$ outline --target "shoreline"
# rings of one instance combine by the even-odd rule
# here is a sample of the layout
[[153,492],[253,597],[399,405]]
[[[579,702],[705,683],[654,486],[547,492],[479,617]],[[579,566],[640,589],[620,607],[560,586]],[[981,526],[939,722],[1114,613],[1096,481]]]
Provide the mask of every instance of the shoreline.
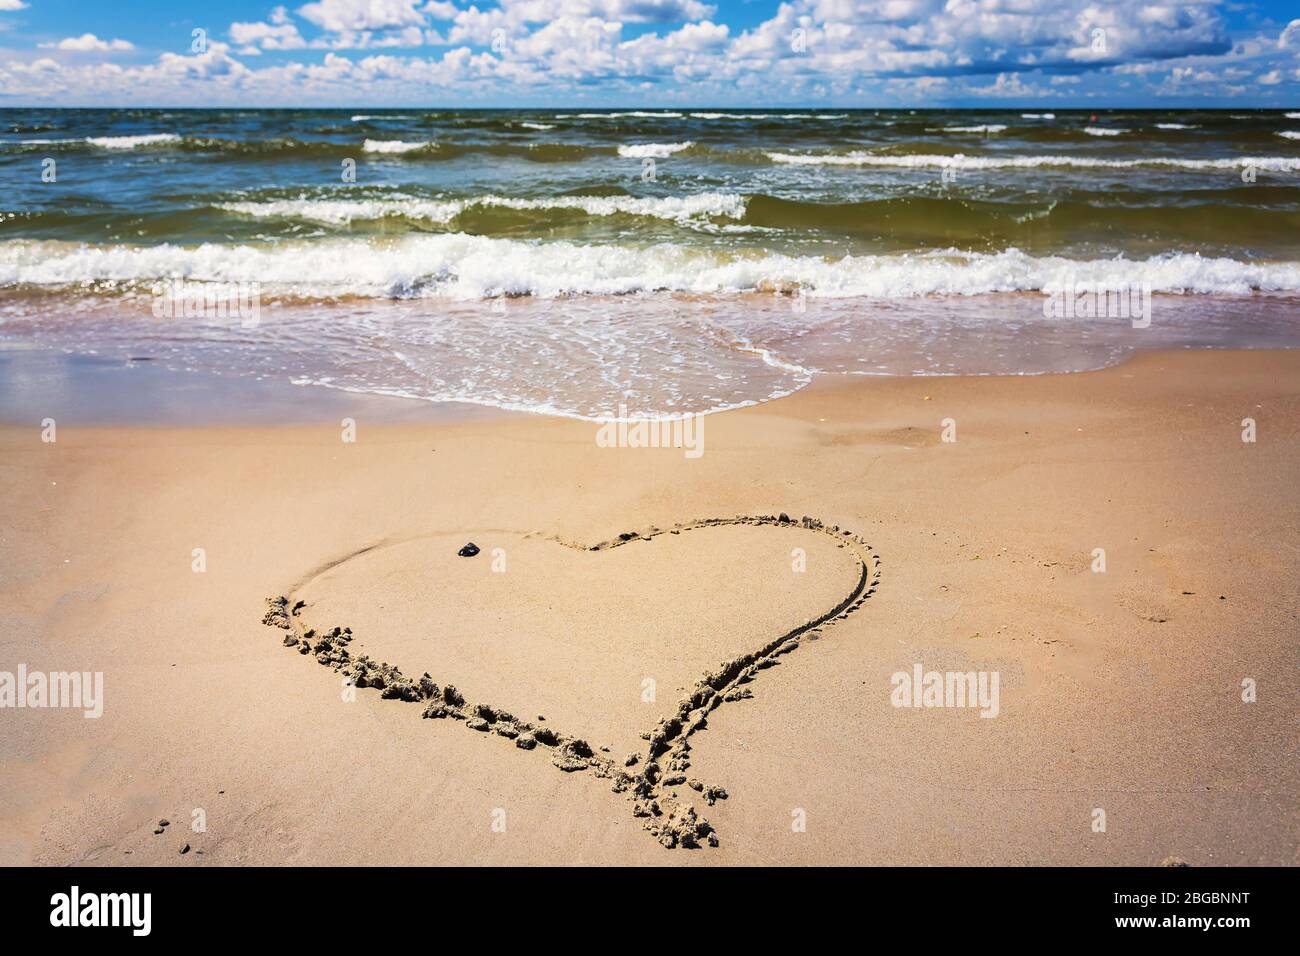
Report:
[[[1119,366],[1077,375],[869,379],[812,387],[782,400],[709,417],[705,453],[694,461],[671,449],[597,448],[592,424],[523,414],[362,424],[356,444],[341,444],[336,424],[68,427],[45,445],[35,424],[0,425],[5,661],[35,671],[103,672],[103,717],[64,710],[11,710],[0,746],[0,863],[145,865],[511,863],[753,864],[1156,864],[1173,855],[1194,865],[1295,864],[1300,852],[1299,776],[1293,759],[1295,576],[1300,525],[1294,482],[1300,460],[1300,353],[1293,350],[1144,352]],[[338,674],[300,659],[262,619],[266,597],[302,592],[312,626],[352,628],[352,650],[462,689],[466,698],[610,747],[613,762],[708,669],[836,608],[855,580],[832,540],[812,545],[780,523],[671,532],[678,523],[785,512],[859,535],[881,559],[879,586],[854,613],[760,672],[690,740],[688,776],[729,794],[697,809],[721,835],[719,847],[666,851],[595,768],[557,770],[549,756],[368,690],[341,698]],[[891,675],[922,671],[999,673],[997,711],[891,705]],[[183,834],[196,851],[178,858],[176,837],[153,833],[158,818],[186,821],[204,810],[206,831]],[[1244,417],[1257,420],[1257,440],[1242,442]],[[942,419],[954,420],[956,442],[942,441]],[[630,546],[588,550],[627,533]],[[704,792],[672,785],[682,804]],[[472,559],[455,555],[470,540],[482,551]]]
[[[206,427],[322,424],[360,415],[377,424],[466,423],[517,418],[565,421],[596,427],[606,421],[640,421],[634,418],[585,418],[539,410],[511,408],[471,401],[436,401],[363,390],[191,370],[177,370],[149,361],[122,360],[31,346],[0,346],[0,426],[17,426],[50,417],[73,422],[79,427]],[[712,418],[777,405],[805,393],[852,388],[872,382],[1045,378],[1094,374],[1118,368],[1145,356],[1186,352],[1255,353],[1294,352],[1300,346],[1247,348],[1212,346],[1188,346],[1177,349],[1155,347],[1135,349],[1100,367],[1066,371],[912,374],[816,373],[808,383],[780,396],[752,400],[738,406],[685,415]]]

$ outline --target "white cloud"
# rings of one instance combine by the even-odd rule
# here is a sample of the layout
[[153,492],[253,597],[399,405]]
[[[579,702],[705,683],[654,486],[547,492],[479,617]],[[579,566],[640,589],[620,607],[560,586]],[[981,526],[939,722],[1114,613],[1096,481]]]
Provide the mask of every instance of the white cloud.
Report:
[[134,45],[122,39],[102,40],[88,31],[79,37],[64,38],[56,43],[39,43],[40,48],[45,48],[76,52],[96,52],[127,51],[134,50]]
[[28,4],[20,0],[0,0],[0,12],[9,12],[21,10],[27,8]]
[[1295,48],[1300,49],[1300,19],[1294,19],[1288,23],[1279,36],[1278,43],[1278,48]]
[[307,45],[296,25],[283,19],[277,19],[277,13],[282,14],[285,8],[281,7],[272,13],[271,22],[235,22],[230,25],[229,35],[236,44],[257,46],[263,49],[274,50],[302,49]]
[[416,10],[418,0],[319,0],[298,8],[297,13],[305,19],[325,30],[338,33],[349,31],[370,31],[424,24],[424,14]]
[[[783,0],[767,19],[739,32],[702,0],[313,0],[295,8],[276,6],[263,21],[231,23],[226,45],[214,46],[202,57],[165,54],[155,63],[131,66],[86,62],[123,48],[88,34],[54,46],[87,54],[58,66],[34,93],[23,89],[33,67],[0,62],[0,84],[11,99],[36,96],[41,102],[100,86],[120,97],[156,93],[159,80],[172,84],[177,98],[203,102],[427,102],[431,96],[465,103],[497,96],[498,101],[679,102],[709,103],[965,101],[1139,95],[1226,96],[1229,83],[1272,102],[1294,92],[1294,49],[1300,47],[1300,19],[1278,32],[1230,32],[1221,14],[1227,0],[882,0]],[[340,51],[411,51],[429,47],[447,47],[425,55],[383,53],[353,60]],[[241,61],[264,51],[290,52],[254,69]]]

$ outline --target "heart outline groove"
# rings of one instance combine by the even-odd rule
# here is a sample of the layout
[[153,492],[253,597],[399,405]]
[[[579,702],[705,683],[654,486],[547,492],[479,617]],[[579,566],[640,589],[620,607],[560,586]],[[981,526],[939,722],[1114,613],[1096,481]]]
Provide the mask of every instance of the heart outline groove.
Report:
[[666,528],[624,533],[589,547],[555,539],[557,544],[583,551],[600,551],[667,534],[730,525],[793,527],[827,535],[850,551],[860,568],[856,585],[834,607],[703,674],[673,712],[640,737],[646,742],[645,753],[630,755],[623,766],[593,749],[586,740],[526,721],[485,703],[470,704],[453,684],[437,685],[427,672],[413,681],[393,665],[350,654],[351,628],[336,626],[320,634],[298,618],[306,603],[293,595],[325,572],[375,548],[366,548],[323,566],[284,595],[267,598],[263,624],[285,631],[283,644],[352,679],[357,687],[379,690],[382,699],[424,703],[423,718],[462,720],[471,729],[512,740],[519,749],[532,750],[540,745],[551,751],[553,764],[567,773],[591,769],[595,777],[613,780],[611,789],[633,800],[633,814],[664,848],[718,846],[718,832],[672,787],[688,786],[710,804],[729,795],[722,787],[707,786],[683,773],[689,767],[690,737],[706,727],[708,715],[724,704],[753,696],[748,686],[762,671],[780,663],[779,658],[797,649],[806,637],[848,616],[875,592],[880,580],[881,559],[861,536],[811,517],[795,520],[784,514],[700,519]]

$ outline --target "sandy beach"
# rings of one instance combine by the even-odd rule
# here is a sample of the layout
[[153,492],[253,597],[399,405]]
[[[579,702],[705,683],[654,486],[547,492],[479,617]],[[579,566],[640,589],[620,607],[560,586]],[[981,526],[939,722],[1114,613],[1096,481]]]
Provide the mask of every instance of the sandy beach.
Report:
[[[9,712],[0,746],[0,864],[1158,864],[1173,856],[1194,865],[1296,864],[1300,830],[1295,722],[1300,438],[1300,352],[1222,351],[1147,352],[1105,371],[1021,377],[856,378],[707,418],[700,457],[675,449],[598,447],[594,423],[520,414],[422,417],[400,403],[332,394],[326,419],[222,424],[87,425],[65,416],[49,443],[37,419],[0,426],[0,583],[5,666],[103,673],[103,716],[29,707]],[[891,675],[924,671],[997,673],[996,715],[974,707],[895,707]],[[362,655],[400,668],[396,696],[344,683]],[[707,819],[695,850],[662,846],[667,821],[640,804],[656,801],[674,821]],[[265,623],[266,599],[280,597],[288,629]],[[355,418],[355,442],[343,441],[342,417]],[[649,760],[655,786],[636,793]],[[401,700],[408,679],[421,699]]]

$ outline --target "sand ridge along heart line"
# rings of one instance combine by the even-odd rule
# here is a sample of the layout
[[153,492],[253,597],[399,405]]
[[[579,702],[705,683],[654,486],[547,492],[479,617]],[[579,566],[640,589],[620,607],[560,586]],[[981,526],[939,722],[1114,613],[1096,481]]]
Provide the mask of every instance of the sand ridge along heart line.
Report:
[[[704,784],[684,772],[690,767],[690,736],[706,727],[708,715],[723,704],[754,696],[747,686],[763,671],[780,663],[779,658],[798,648],[804,639],[850,614],[875,592],[880,580],[880,558],[859,535],[807,516],[797,521],[783,514],[702,519],[663,529],[627,532],[595,545],[584,546],[553,539],[563,546],[595,552],[664,535],[729,525],[772,526],[798,528],[832,537],[839,547],[849,549],[860,565],[859,578],[850,592],[831,609],[704,674],[670,717],[662,718],[651,731],[640,735],[646,742],[645,754],[629,754],[622,766],[592,748],[588,741],[522,719],[485,703],[469,704],[454,684],[438,685],[428,673],[411,680],[392,665],[350,655],[351,628],[336,626],[322,633],[306,626],[298,617],[306,602],[293,599],[296,592],[267,599],[263,623],[287,632],[282,643],[353,679],[357,688],[379,689],[381,698],[424,703],[423,718],[462,720],[470,729],[512,740],[519,749],[532,750],[540,745],[551,750],[553,763],[566,773],[591,769],[595,776],[612,780],[612,790],[630,797],[634,814],[665,848],[718,846],[718,834],[688,799],[692,790],[710,805],[728,795],[723,788]],[[333,569],[356,555],[326,565]],[[686,796],[676,788],[687,787]]]

